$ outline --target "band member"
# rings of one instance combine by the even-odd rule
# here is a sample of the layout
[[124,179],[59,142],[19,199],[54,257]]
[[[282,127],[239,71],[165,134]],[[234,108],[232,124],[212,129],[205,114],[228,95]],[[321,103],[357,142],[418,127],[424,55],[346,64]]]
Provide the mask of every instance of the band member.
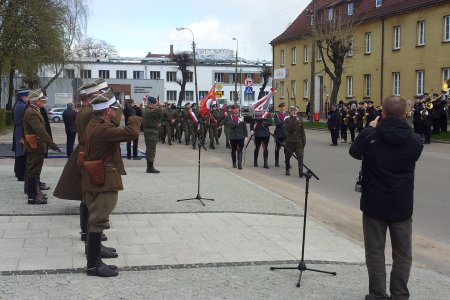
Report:
[[412,111],[413,125],[414,131],[415,133],[421,135],[424,133],[424,118],[422,118],[423,102],[422,104],[420,95],[415,97],[415,102]]
[[246,124],[243,119],[239,114],[239,106],[235,105],[231,105],[231,109],[232,113],[228,115],[225,121],[226,125],[230,128],[230,133],[231,155],[233,168],[236,168],[236,153],[237,155],[237,168],[242,170],[242,160],[244,144],[245,139],[248,135],[247,128]]
[[[251,129],[253,126],[253,134],[255,139],[254,162],[254,166],[258,168],[258,159],[259,151],[262,144],[263,150],[264,168],[269,169],[268,162],[268,147],[270,135],[269,129],[268,127],[272,125],[272,119],[269,114],[265,114],[265,112],[259,112],[256,116],[260,119],[256,121],[256,126],[254,122],[251,123]],[[265,118],[261,117],[265,116]]]
[[374,102],[370,100],[368,101],[367,102],[367,107],[365,115],[366,117],[366,123],[365,127],[367,127],[370,123],[371,121],[375,120],[375,119],[378,115],[378,113],[376,109],[373,104],[374,104]]
[[286,140],[287,132],[285,124],[285,120],[288,115],[287,114],[285,110],[285,103],[283,102],[278,105],[279,109],[279,112],[275,113],[274,118],[274,120],[276,127],[274,131],[274,136],[276,137],[275,144],[275,167],[279,167],[279,153],[280,149],[283,145],[284,141]]
[[357,118],[356,119],[356,127],[359,134],[364,128],[364,120],[366,119],[365,114],[366,112],[365,107],[365,103],[363,102],[359,102],[356,114]]
[[306,137],[302,120],[298,114],[298,108],[295,106],[291,106],[289,110],[289,116],[290,117],[286,118],[285,125],[287,132],[285,147],[286,175],[289,176],[290,174],[290,160],[294,152],[298,160],[299,177],[304,177],[303,168],[303,163],[304,149],[306,142]]
[[352,144],[355,140],[355,132],[357,121],[357,108],[356,104],[352,103],[346,117],[348,124],[348,126],[347,124],[350,134],[351,138],[351,142]]
[[343,101],[341,100],[340,100],[338,105],[338,109],[341,116],[340,129],[340,135],[342,140],[341,143],[347,143],[347,136],[348,120],[347,116],[348,114],[348,110]]
[[421,111],[424,129],[424,144],[430,144],[431,142],[432,128],[434,118],[433,117],[433,106],[430,98],[426,98],[425,102],[423,105],[422,111]]
[[337,139],[338,141],[339,135],[339,131],[341,118],[338,108],[337,110],[337,105],[331,105],[331,110],[328,115],[328,127],[330,131],[332,143],[331,142],[330,146],[337,146],[338,144]]
[[159,129],[161,126],[161,119],[163,114],[160,108],[157,107],[157,102],[156,98],[152,97],[148,97],[147,104],[147,108],[144,110],[142,118],[142,126],[143,128],[146,147],[146,154],[147,166],[146,173],[160,173],[160,171],[154,168],[154,162],[156,151],[156,146],[158,141]]
[[[128,123],[124,128],[119,128],[112,122],[116,117],[116,110],[120,105],[110,90],[94,98],[92,102],[93,111],[94,115],[87,126],[85,134],[85,155],[84,170],[82,173],[82,186],[89,212],[89,228],[87,242],[87,266],[86,273],[90,276],[109,277],[118,276],[118,267],[104,264],[101,259],[101,239],[103,230],[109,229],[109,217],[117,204],[118,196],[118,191],[123,190],[120,168],[121,160],[120,143],[130,141],[138,137],[140,130],[140,119],[136,116],[129,116]],[[103,176],[93,176],[88,168],[88,161],[99,167],[95,170],[101,169]]]

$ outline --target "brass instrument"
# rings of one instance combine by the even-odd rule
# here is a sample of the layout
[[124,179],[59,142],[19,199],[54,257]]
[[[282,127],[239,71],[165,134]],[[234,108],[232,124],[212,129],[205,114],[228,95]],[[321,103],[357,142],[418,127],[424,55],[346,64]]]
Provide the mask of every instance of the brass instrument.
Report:
[[427,102],[426,105],[426,109],[430,110],[433,109],[433,103],[429,102]]
[[433,109],[433,103],[429,102],[425,102],[427,103],[421,104],[424,106],[422,110],[421,111],[421,120],[425,120],[429,113],[428,111],[432,109]]

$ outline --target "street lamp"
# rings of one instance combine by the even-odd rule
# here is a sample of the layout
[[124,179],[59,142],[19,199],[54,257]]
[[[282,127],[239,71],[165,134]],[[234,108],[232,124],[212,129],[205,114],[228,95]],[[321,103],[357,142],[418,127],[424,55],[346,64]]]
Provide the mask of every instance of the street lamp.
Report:
[[312,6],[312,11],[308,10],[308,11],[311,15],[312,19],[311,24],[312,28],[312,32],[311,41],[312,39],[311,48],[311,61],[310,88],[310,112],[311,116],[310,121],[314,123],[315,105],[315,75],[316,43],[316,0],[312,1],[313,8]]
[[194,69],[194,73],[195,91],[195,96],[197,108],[198,106],[198,92],[197,77],[196,64],[197,66],[196,57],[196,46],[193,32],[189,28],[181,27],[180,28],[176,28],[177,31],[187,30],[191,32],[192,36],[192,47],[193,51]]
[[234,76],[235,86],[234,103],[236,105],[238,99],[237,88],[237,75],[238,57],[238,43],[239,45],[238,39],[234,38],[232,39],[236,41],[236,51],[235,68],[235,72]]

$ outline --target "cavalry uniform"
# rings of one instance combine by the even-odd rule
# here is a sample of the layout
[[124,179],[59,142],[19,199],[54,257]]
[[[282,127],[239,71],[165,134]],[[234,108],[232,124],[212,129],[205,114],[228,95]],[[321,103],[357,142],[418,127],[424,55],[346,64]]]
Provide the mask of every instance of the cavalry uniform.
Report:
[[248,136],[247,126],[242,117],[239,116],[239,109],[236,105],[232,105],[232,109],[233,113],[227,116],[225,120],[225,124],[230,128],[230,132],[231,154],[233,168],[236,168],[236,157],[237,159],[237,168],[242,170],[242,158],[245,138]]
[[[268,145],[270,137],[270,133],[268,127],[272,125],[272,119],[269,114],[267,117],[256,122],[256,125],[253,123],[250,124],[255,126],[253,130],[254,132],[255,143],[254,158],[254,166],[257,167],[258,165],[258,160],[259,150],[262,144],[263,148],[263,152],[264,168],[269,169],[268,162]],[[264,113],[259,113],[258,117],[262,117]]]
[[284,143],[285,140],[287,135],[287,131],[285,125],[285,121],[286,117],[288,117],[287,113],[284,111],[285,103],[281,103],[277,106],[280,108],[280,111],[274,114],[274,120],[276,127],[274,131],[274,135],[276,139],[275,142],[275,167],[279,167],[279,152]]
[[299,176],[302,177],[304,176],[303,169],[303,163],[304,149],[306,142],[306,137],[303,122],[301,118],[297,114],[298,110],[295,106],[290,108],[290,116],[286,119],[285,124],[287,132],[285,147],[286,175],[290,176],[290,159],[294,152],[298,160]]

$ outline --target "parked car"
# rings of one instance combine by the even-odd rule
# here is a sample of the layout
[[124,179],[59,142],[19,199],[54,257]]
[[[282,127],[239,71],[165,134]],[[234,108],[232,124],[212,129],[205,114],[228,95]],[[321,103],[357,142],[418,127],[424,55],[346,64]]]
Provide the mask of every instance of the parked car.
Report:
[[51,108],[47,113],[49,120],[49,121],[53,121],[53,122],[57,123],[63,120],[63,119],[62,115],[65,109],[66,108]]

